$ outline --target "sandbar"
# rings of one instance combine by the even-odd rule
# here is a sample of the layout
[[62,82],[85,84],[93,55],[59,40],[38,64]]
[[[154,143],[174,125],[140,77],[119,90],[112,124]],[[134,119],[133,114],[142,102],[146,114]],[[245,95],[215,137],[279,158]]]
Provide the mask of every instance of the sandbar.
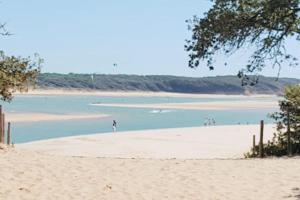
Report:
[[[228,125],[224,126],[214,126],[198,127],[178,128],[134,131],[98,134],[85,135],[51,139],[21,144],[17,144],[18,147],[51,154],[58,155],[94,157],[134,158],[145,158],[168,159],[176,158],[179,159],[195,159],[232,158],[243,158],[245,153],[249,150],[252,144],[253,135],[256,135],[257,141],[259,140],[259,125]],[[271,139],[275,130],[274,125],[265,125],[264,136],[265,141]]]
[[52,121],[71,120],[76,120],[93,119],[109,117],[109,115],[101,114],[59,114],[39,113],[8,113],[10,112],[6,113],[6,121],[13,122],[33,122],[48,121]]
[[251,109],[274,109],[279,108],[278,103],[277,101],[250,101],[244,100],[246,101],[233,101],[211,102],[204,102],[182,103],[172,103],[150,104],[131,104],[109,103],[111,104],[105,103],[97,103],[89,104],[93,106],[112,107],[118,107],[137,108],[141,108],[162,109],[174,109],[195,110],[230,110]]

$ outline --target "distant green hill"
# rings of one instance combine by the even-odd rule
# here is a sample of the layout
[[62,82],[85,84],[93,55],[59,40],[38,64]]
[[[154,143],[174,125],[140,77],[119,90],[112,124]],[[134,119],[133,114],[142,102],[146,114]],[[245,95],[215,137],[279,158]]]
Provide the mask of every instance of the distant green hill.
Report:
[[254,86],[247,86],[245,87],[241,86],[241,80],[234,76],[223,76],[211,77],[195,78],[187,77],[169,76],[151,75],[147,76],[131,75],[108,75],[98,74],[93,76],[93,80],[91,74],[72,74],[74,73],[67,74],[47,73],[39,74],[38,81],[38,88],[75,89],[111,91],[153,91],[166,92],[189,93],[218,94],[243,94],[247,93],[260,94],[281,94],[285,85],[300,84],[300,79],[286,78],[280,78],[277,82],[275,77],[260,77],[258,84]]

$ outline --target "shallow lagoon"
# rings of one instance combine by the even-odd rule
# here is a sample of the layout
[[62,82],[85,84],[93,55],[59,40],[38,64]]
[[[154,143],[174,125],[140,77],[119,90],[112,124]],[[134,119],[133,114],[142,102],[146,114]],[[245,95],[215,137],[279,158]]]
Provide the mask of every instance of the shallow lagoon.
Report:
[[[12,103],[2,103],[6,112],[13,112],[17,113],[28,112],[33,112],[57,114],[108,114],[110,117],[99,119],[55,121],[29,122],[21,122],[12,124],[12,133],[14,143],[18,143],[44,139],[76,135],[112,132],[112,119],[117,120],[118,126],[118,132],[131,130],[154,129],[198,126],[203,126],[206,117],[214,118],[217,125],[250,124],[258,124],[261,119],[265,120],[267,124],[273,121],[267,117],[268,113],[274,112],[275,109],[230,110],[211,110],[164,110],[158,113],[156,109],[133,108],[103,107],[89,105],[92,103],[151,103],[172,103],[195,102],[230,101],[234,101],[247,100],[247,98],[229,98],[205,98],[159,97],[119,97],[81,96],[64,96],[60,95],[56,96],[31,96],[16,96]],[[274,97],[266,98],[251,98],[251,100],[264,101],[273,101]]]

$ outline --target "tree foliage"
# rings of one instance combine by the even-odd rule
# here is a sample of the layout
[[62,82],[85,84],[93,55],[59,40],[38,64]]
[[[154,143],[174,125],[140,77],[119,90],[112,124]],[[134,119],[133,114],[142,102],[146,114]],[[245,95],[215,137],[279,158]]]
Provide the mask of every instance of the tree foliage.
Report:
[[[288,134],[287,130],[288,118],[290,123],[290,130],[292,149],[292,154],[300,154],[300,85],[295,85],[293,86],[288,86],[285,90],[284,100],[279,101],[280,111],[272,114],[271,117],[276,120],[277,124],[277,133],[275,133],[273,139],[266,144],[264,143],[265,155],[270,156],[281,156],[289,154],[287,150],[288,148]],[[258,146],[248,154],[248,157],[253,157],[257,156]]]
[[33,61],[29,58],[23,58],[12,56],[6,56],[3,51],[0,51],[0,99],[6,101],[10,101],[12,98],[12,93],[16,91],[27,91],[29,86],[35,84],[37,76],[40,70],[40,66],[43,61],[36,55]]
[[[285,62],[292,66],[298,65],[296,58],[286,52],[284,43],[287,38],[294,38],[300,42],[300,33],[299,0],[214,0],[214,6],[206,13],[204,18],[198,18],[196,15],[192,20],[187,20],[189,29],[192,31],[192,38],[186,41],[185,49],[189,54],[189,67],[193,68],[198,67],[201,60],[205,60],[210,70],[214,69],[214,57],[217,52],[221,52],[227,54],[231,54],[240,49],[249,45],[254,47],[254,51],[245,68],[240,71],[238,75],[245,79],[245,84],[249,83],[247,74],[254,74],[262,70],[265,66],[267,62],[271,62],[273,67],[278,66],[280,71],[281,66]],[[254,80],[249,82],[253,84],[257,81]]]
[[[6,56],[4,52],[0,50],[0,100],[11,101],[13,96],[13,92],[19,91],[22,92],[27,91],[29,86],[35,85],[37,78],[38,73],[39,75],[41,65],[43,61],[36,53],[32,61],[30,57],[24,58],[13,56]],[[0,36],[9,36],[12,34],[6,30],[5,25],[7,24],[0,24]]]

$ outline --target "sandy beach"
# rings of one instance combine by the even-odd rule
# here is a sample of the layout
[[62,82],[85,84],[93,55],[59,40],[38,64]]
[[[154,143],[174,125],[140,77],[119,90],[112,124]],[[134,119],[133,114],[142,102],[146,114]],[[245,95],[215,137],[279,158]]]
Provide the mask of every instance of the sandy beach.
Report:
[[32,122],[47,121],[51,121],[70,120],[76,120],[91,119],[95,119],[109,117],[109,115],[101,114],[85,114],[87,115],[81,114],[57,114],[39,113],[7,113],[6,116],[6,120],[10,122]]
[[[49,140],[19,145],[12,149],[0,149],[0,163],[1,167],[0,174],[0,199],[18,200],[45,199],[80,200],[84,199],[89,200],[101,199],[108,200],[114,199],[118,200],[127,199],[137,200],[146,199],[198,200],[203,199],[237,200],[246,199],[252,200],[299,199],[300,195],[300,176],[299,172],[300,158],[289,158],[245,159],[233,159],[237,152],[241,153],[249,147],[251,142],[248,136],[252,130],[257,133],[258,125],[251,125],[247,126],[207,127],[173,129],[163,130],[82,136]],[[267,125],[266,130],[266,137],[270,137],[270,130],[272,133],[272,125]],[[231,133],[232,130],[248,130],[243,132]],[[137,154],[136,150],[141,150],[141,154]],[[158,131],[162,135],[157,135]],[[178,158],[170,158],[174,156]]]
[[[57,155],[93,157],[138,158],[173,159],[171,158],[188,159],[239,158],[243,158],[244,153],[248,151],[252,144],[252,138],[255,133],[258,142],[259,134],[259,125],[235,125],[231,126],[218,126],[202,127],[180,128],[169,129],[147,130],[88,135],[76,136],[52,139],[21,144],[17,144],[17,147]],[[264,136],[265,141],[271,139],[275,130],[273,125],[265,125]]]
[[[118,200],[129,199],[136,200],[147,199],[197,200],[208,199],[233,200],[248,199],[252,200],[295,199],[300,199],[300,177],[299,172],[300,158],[290,158],[244,159],[244,153],[248,151],[252,144],[252,137],[255,133],[258,143],[259,125],[229,125],[227,126],[211,126],[134,131],[76,136],[52,139],[21,144],[15,144],[14,148],[0,148],[0,186],[0,199],[9,200],[55,199],[70,200],[77,200],[114,199]],[[106,117],[105,115],[57,115],[38,113],[25,114],[9,113],[6,119],[17,122],[40,120],[65,120],[86,119]],[[181,105],[172,104],[172,109],[203,109],[210,105],[205,104],[185,103]],[[256,106],[250,103],[239,105],[235,102],[228,102],[221,104],[211,103],[210,108],[223,109],[224,105],[240,108]],[[265,125],[264,137],[265,141],[272,138],[274,130],[274,124]],[[165,109],[160,104],[158,109]],[[273,106],[271,101],[270,105],[259,105],[263,106]]]
[[0,163],[1,167],[0,174],[0,199],[11,200],[53,199],[68,200],[94,200],[98,199],[109,200],[121,200],[125,199],[138,200],[146,199],[199,200],[203,199],[236,200],[247,199],[252,200],[272,200],[289,199],[294,200],[299,199],[300,191],[300,176],[299,172],[300,158],[284,159],[269,159],[261,160],[257,159],[249,160],[183,160],[173,159],[169,160],[155,159],[128,159],[106,158],[92,158],[49,155],[30,151],[10,150],[5,152],[0,150]]
[[57,0],[35,1],[1,0],[0,36],[2,40],[0,52],[0,200],[300,200],[300,67],[300,0],[195,0],[163,1],[159,0],[141,1],[61,1]]

